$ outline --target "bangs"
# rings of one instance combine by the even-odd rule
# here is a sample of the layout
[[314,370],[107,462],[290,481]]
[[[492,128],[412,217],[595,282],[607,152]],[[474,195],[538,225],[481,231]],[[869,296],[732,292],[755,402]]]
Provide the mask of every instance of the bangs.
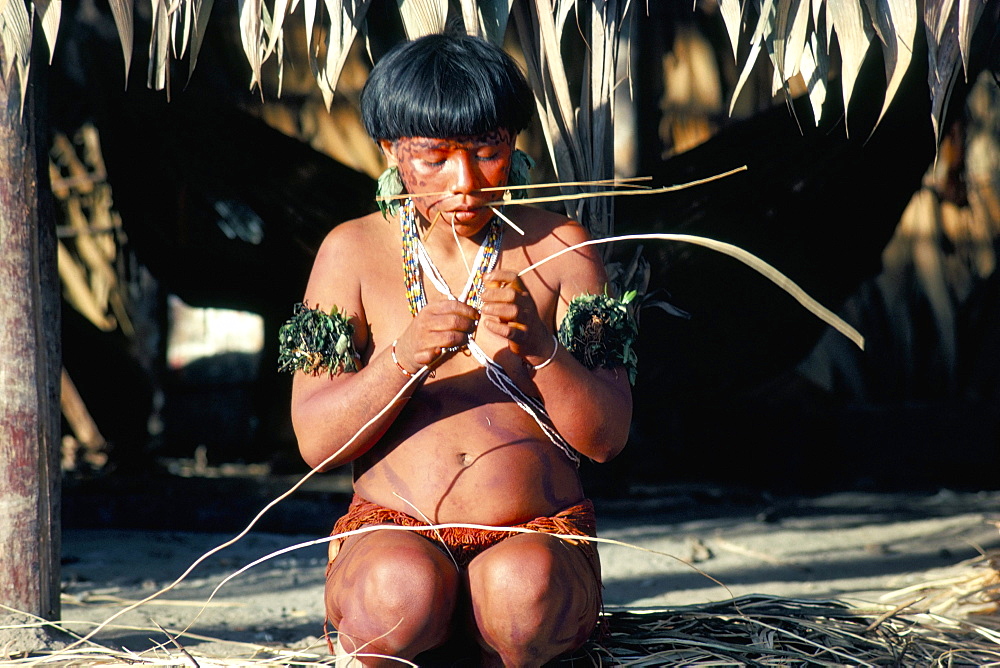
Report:
[[499,127],[507,127],[493,101],[473,93],[466,86],[458,86],[453,90],[462,91],[445,97],[440,90],[423,93],[423,97],[389,101],[398,104],[384,104],[380,118],[382,122],[376,133],[381,138],[395,139],[408,136],[438,137],[473,136],[484,134]]
[[361,96],[362,118],[371,138],[394,140],[406,136],[447,137],[481,135],[501,127],[518,133],[527,127],[533,111],[533,96],[516,63],[503,51],[478,38],[463,36],[430,35],[415,41],[401,44],[379,61],[366,83]]

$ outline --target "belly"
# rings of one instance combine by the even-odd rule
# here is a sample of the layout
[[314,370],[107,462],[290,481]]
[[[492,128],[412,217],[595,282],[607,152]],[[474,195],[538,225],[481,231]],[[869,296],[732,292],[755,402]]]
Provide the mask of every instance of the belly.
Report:
[[355,490],[365,498],[430,522],[464,522],[497,525],[515,524],[554,513],[579,501],[583,495],[576,464],[548,439],[531,416],[495,387],[480,373],[471,372],[434,380],[422,387],[410,401],[380,443],[355,463]]

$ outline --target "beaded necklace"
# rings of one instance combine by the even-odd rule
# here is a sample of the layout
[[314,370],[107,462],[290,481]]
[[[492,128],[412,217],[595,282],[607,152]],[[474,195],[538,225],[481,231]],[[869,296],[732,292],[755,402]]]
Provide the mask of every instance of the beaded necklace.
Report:
[[[455,299],[443,278],[431,259],[419,237],[416,223],[415,208],[411,199],[407,197],[400,209],[400,221],[402,236],[402,259],[404,268],[406,293],[412,315],[416,316],[426,303],[422,277],[425,272],[439,291],[450,298]],[[578,465],[580,461],[577,454],[551,423],[543,403],[523,392],[500,365],[495,362],[481,349],[471,336],[467,343],[468,349],[478,362],[485,367],[487,377],[493,385],[506,394],[529,415],[533,418],[552,443],[558,447],[569,459]],[[503,232],[503,224],[495,215],[489,223],[489,228],[477,254],[474,268],[463,291],[465,302],[478,310],[482,307],[481,294],[485,275],[494,269],[499,258]],[[452,353],[464,346],[446,349]]]
[[485,275],[495,268],[499,258],[503,234],[503,225],[496,216],[491,219],[486,235],[476,256],[475,267],[470,276],[460,297],[453,296],[443,278],[431,259],[419,237],[413,200],[409,198],[404,201],[400,211],[400,221],[402,241],[402,260],[405,278],[405,289],[411,313],[414,317],[427,303],[423,282],[423,273],[427,274],[432,282],[439,291],[452,298],[458,298],[477,309],[481,308]]

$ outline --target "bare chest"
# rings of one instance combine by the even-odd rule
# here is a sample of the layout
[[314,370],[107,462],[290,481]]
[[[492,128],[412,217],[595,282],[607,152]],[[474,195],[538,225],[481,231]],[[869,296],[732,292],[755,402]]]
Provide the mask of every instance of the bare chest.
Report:
[[[372,356],[398,338],[411,322],[418,303],[432,303],[449,299],[465,300],[470,291],[482,290],[482,271],[478,276],[475,265],[450,262],[433,262],[438,276],[432,277],[424,268],[408,274],[401,254],[397,248],[395,253],[385,254],[375,268],[362,280],[362,294],[368,338],[366,356]],[[554,328],[557,295],[551,286],[529,274],[523,279],[541,318],[550,328]],[[474,336],[475,340],[490,357],[506,346],[506,342],[480,326]],[[495,267],[517,271],[527,265],[517,251],[503,251]]]

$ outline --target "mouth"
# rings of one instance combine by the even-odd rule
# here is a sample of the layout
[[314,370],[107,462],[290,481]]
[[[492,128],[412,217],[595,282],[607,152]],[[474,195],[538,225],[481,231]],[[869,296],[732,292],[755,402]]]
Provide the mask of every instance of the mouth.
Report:
[[491,208],[503,204],[501,199],[489,199],[464,196],[461,201],[442,199],[429,206],[429,213],[433,213],[434,217],[438,217],[452,224],[463,225],[473,223],[485,215],[492,215]]
[[473,222],[480,214],[481,209],[470,209],[454,210],[449,213],[453,223],[460,223],[458,224]]

